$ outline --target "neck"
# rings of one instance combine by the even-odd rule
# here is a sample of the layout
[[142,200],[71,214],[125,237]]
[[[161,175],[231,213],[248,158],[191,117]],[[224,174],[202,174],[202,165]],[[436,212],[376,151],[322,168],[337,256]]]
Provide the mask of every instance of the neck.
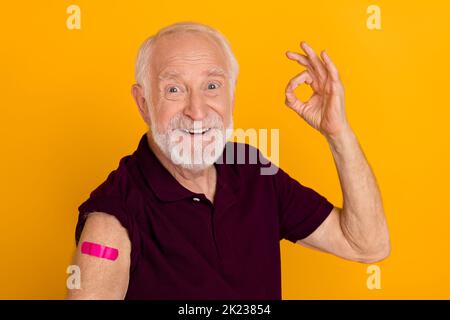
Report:
[[148,143],[155,155],[161,163],[176,180],[185,188],[195,193],[203,193],[212,203],[214,197],[216,186],[216,169],[214,165],[212,165],[202,170],[190,170],[175,164],[162,152],[153,139],[149,130],[146,135]]

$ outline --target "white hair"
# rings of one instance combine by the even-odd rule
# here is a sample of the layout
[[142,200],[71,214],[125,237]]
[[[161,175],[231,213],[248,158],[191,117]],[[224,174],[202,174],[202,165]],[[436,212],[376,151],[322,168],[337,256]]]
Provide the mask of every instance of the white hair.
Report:
[[228,60],[230,83],[230,94],[233,96],[239,70],[239,66],[228,41],[219,31],[209,26],[200,23],[186,21],[188,22],[180,22],[169,25],[161,29],[155,34],[147,38],[142,44],[139,49],[135,65],[135,81],[143,88],[145,97],[150,98],[150,76],[149,67],[151,59],[151,50],[156,40],[166,35],[184,32],[197,32],[211,36],[220,46]]

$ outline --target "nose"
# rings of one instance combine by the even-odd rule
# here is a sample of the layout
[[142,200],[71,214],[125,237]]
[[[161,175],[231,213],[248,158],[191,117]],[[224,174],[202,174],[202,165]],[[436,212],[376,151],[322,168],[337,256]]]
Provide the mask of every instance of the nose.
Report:
[[184,109],[184,114],[189,117],[193,120],[196,121],[200,121],[204,119],[206,117],[207,113],[207,105],[201,95],[201,93],[197,92],[191,91],[187,100],[187,104]]

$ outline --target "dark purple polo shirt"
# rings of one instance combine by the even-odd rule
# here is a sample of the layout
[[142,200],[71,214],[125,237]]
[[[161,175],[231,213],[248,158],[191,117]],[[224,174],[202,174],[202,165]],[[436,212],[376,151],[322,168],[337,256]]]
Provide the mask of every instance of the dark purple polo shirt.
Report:
[[[217,170],[217,187],[213,204],[202,194],[192,192],[182,186],[162,165],[151,150],[144,134],[135,153],[121,159],[119,165],[79,208],[78,223],[76,227],[76,243],[78,243],[87,214],[96,211],[114,215],[127,230],[132,246],[129,285],[125,299],[281,299],[280,240],[285,239],[294,242],[311,234],[325,219],[333,208],[332,204],[315,191],[300,184],[279,168],[275,175],[261,175],[261,168],[271,166],[265,162],[249,163],[249,152],[257,150],[246,144],[228,143],[222,155],[227,161],[218,161],[214,164]],[[229,159],[236,159],[238,145],[245,148],[246,164],[239,164]]]

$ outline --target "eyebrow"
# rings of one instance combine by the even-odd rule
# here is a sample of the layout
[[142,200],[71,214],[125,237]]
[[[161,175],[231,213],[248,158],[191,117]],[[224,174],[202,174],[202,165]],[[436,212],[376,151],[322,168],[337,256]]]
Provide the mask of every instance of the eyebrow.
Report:
[[[218,67],[215,67],[210,69],[203,72],[202,74],[204,74],[209,77],[210,76],[218,76],[226,78],[227,74],[223,69]],[[161,80],[171,79],[175,79],[179,78],[182,74],[175,70],[170,70],[162,73],[158,76],[158,79]]]
[[176,71],[166,71],[162,73],[158,76],[158,79],[163,80],[174,78],[178,78],[180,74]]
[[206,75],[209,76],[219,76],[226,77],[227,73],[221,68],[215,67],[211,69],[210,69],[204,73],[208,74]]

